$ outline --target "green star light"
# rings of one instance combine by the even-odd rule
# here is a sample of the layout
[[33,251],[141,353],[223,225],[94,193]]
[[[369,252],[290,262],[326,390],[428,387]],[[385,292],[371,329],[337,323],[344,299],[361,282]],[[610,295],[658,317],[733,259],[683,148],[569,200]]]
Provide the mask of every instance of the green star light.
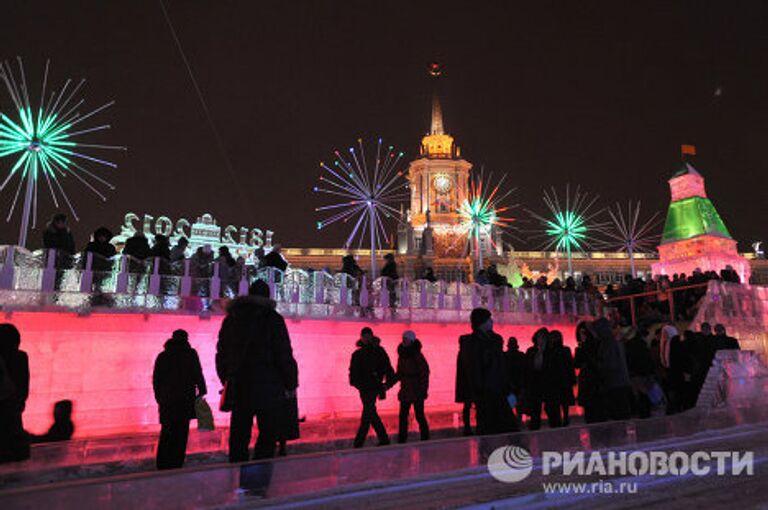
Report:
[[18,78],[8,61],[0,63],[0,76],[6,87],[15,111],[15,119],[0,110],[0,158],[15,158],[0,186],[1,192],[17,177],[18,183],[6,220],[10,222],[23,188],[26,186],[22,209],[22,218],[19,245],[25,246],[30,217],[34,229],[37,219],[38,181],[42,179],[49,191],[54,205],[58,208],[61,200],[66,203],[74,218],[80,220],[60,181],[63,177],[72,176],[105,201],[106,197],[94,186],[94,182],[109,189],[115,189],[111,184],[83,166],[89,162],[112,168],[118,167],[115,163],[86,154],[83,150],[125,150],[125,147],[85,143],[79,139],[84,134],[110,129],[110,125],[106,124],[83,128],[80,124],[113,105],[114,100],[85,113],[79,111],[86,100],[76,98],[85,80],[72,87],[72,80],[68,79],[60,90],[54,90],[46,97],[49,63],[46,62],[38,107],[33,108],[21,58],[17,56],[18,66]]

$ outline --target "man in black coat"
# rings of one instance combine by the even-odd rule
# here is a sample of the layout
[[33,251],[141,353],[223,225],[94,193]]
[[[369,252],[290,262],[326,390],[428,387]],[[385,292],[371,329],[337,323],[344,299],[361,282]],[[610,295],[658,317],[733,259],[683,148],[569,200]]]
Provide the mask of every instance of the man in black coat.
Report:
[[108,277],[113,265],[111,258],[116,255],[116,250],[114,245],[109,242],[113,236],[112,232],[105,227],[98,227],[93,234],[93,240],[87,244],[85,251],[93,253],[92,270],[94,271],[93,282],[95,289],[101,289],[102,284]]
[[273,246],[272,250],[264,257],[264,265],[267,267],[272,267],[279,270],[285,272],[288,266],[288,263],[283,256],[281,252],[282,250],[281,245],[278,244]]
[[460,336],[460,346],[457,362],[457,400],[461,398],[475,403],[478,434],[493,434],[511,431],[516,427],[514,416],[507,402],[509,386],[504,357],[502,337],[494,332],[491,312],[483,308],[476,308],[471,313],[470,318],[472,329],[472,334]]
[[229,453],[230,462],[248,461],[248,446],[255,416],[258,422],[259,434],[254,447],[254,460],[274,457],[277,441],[281,436],[280,429],[288,403],[295,395],[298,384],[298,368],[294,358],[290,339],[284,319],[275,309],[276,303],[269,298],[269,287],[263,280],[256,280],[249,289],[249,295],[237,298],[230,303],[219,333],[219,340],[217,344],[216,365],[218,375],[227,392],[231,396],[232,412],[230,424]]
[[727,335],[725,326],[721,324],[716,324],[714,330],[715,333],[714,338],[714,344],[715,350],[740,350],[740,346],[738,340],[735,338]]
[[198,355],[195,349],[190,346],[187,331],[179,329],[173,332],[172,337],[164,344],[164,350],[156,358],[153,374],[153,387],[156,400],[159,406],[159,415],[161,426],[161,432],[158,446],[156,462],[158,469],[182,468],[184,462],[188,437],[190,420],[195,417],[195,399],[207,394],[207,389]]
[[129,255],[134,258],[142,261],[151,256],[151,249],[148,240],[142,231],[136,231],[133,236],[129,238],[126,242],[122,252],[125,255]]
[[519,345],[518,340],[514,337],[509,337],[507,343],[507,350],[504,352],[510,392],[516,396],[517,402],[516,408],[518,419],[522,419],[523,403],[524,387],[526,371],[526,357],[524,353],[519,350]]
[[16,327],[9,323],[2,323],[0,327],[0,384],[1,388],[0,395],[0,463],[25,460],[30,457],[29,443],[23,427],[22,416],[29,393],[29,367],[27,354],[19,349],[20,343],[20,334]]
[[72,234],[67,225],[67,215],[60,213],[56,213],[48,224],[43,234],[43,244],[45,249],[55,249],[59,254],[74,255],[75,251],[75,244]]
[[350,385],[356,388],[359,392],[363,407],[360,425],[354,440],[354,447],[359,448],[363,446],[369,430],[372,425],[377,435],[379,445],[386,445],[390,443],[386,430],[377,412],[376,405],[377,398],[384,398],[386,389],[395,383],[395,374],[389,358],[386,352],[380,345],[380,339],[374,336],[371,328],[366,327],[361,330],[361,336],[357,343],[358,349],[352,354],[349,370],[349,377]]
[[551,345],[550,337],[551,333],[545,328],[541,328],[533,334],[533,346],[526,351],[527,366],[526,385],[526,407],[530,417],[529,430],[538,430],[541,425],[542,404],[546,412],[550,428],[555,428],[562,425],[561,403],[562,390],[566,383],[566,371],[563,356],[559,349]]
[[[109,242],[113,236],[112,232],[107,227],[98,227],[93,234],[93,240],[88,243],[85,249],[86,252],[91,252],[98,255],[104,259],[108,259],[112,257],[117,253],[114,245]],[[95,270],[98,261],[94,260],[94,268]],[[111,263],[107,266],[111,268]]]
[[570,348],[564,345],[563,336],[559,330],[553,330],[549,332],[549,342],[555,361],[553,369],[554,373],[555,385],[553,389],[555,398],[562,411],[561,418],[561,426],[568,426],[570,422],[569,407],[575,405],[575,401],[573,388],[576,383],[576,376],[573,357],[571,353]]
[[645,340],[648,335],[647,330],[631,330],[625,334],[628,338],[625,342],[625,353],[627,365],[633,392],[632,409],[632,414],[641,418],[648,418],[651,413],[651,404],[648,393],[655,382],[654,377],[655,370],[651,352]]
[[387,283],[387,287],[389,299],[389,303],[391,307],[395,307],[397,298],[396,287],[399,276],[397,265],[395,257],[392,253],[389,253],[384,256],[385,263],[379,276],[388,278]]

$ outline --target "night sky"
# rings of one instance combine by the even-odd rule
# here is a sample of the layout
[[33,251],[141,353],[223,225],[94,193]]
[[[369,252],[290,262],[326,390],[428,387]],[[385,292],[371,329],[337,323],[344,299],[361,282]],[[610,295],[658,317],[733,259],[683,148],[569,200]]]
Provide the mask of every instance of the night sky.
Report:
[[[37,92],[45,59],[52,59],[51,82],[60,86],[67,77],[87,77],[86,99],[92,107],[114,98],[118,105],[97,118],[113,125],[111,133],[91,140],[129,146],[128,153],[112,155],[120,169],[100,171],[118,186],[105,204],[73,182],[67,187],[83,219],[74,226],[78,248],[85,245],[87,233],[103,223],[117,232],[125,212],[194,218],[210,211],[220,223],[270,228],[278,241],[290,247],[339,246],[347,230],[344,226],[317,233],[315,207],[326,202],[310,192],[318,177],[318,162],[355,141],[380,136],[405,152],[407,161],[417,156],[420,139],[428,129],[431,86],[425,67],[435,59],[444,65],[441,87],[446,130],[456,138],[464,156],[478,168],[508,173],[508,181],[518,188],[513,201],[541,210],[541,188],[570,182],[601,195],[603,204],[640,198],[648,210],[666,211],[669,195],[666,179],[678,168],[680,143],[696,144],[699,154],[694,163],[706,178],[709,195],[743,251],[756,239],[768,239],[765,185],[768,137],[768,4],[762,1],[680,2],[391,2],[299,2],[166,0],[166,4],[234,171],[227,168],[157,0],[101,1],[5,1],[0,22],[1,58],[24,57],[28,78]],[[16,242],[18,215],[0,228],[1,243]],[[0,110],[10,110],[9,96],[1,90]],[[6,212],[14,193],[4,190],[1,201]],[[44,199],[39,212],[47,218],[54,208]],[[515,243],[518,249],[537,247],[526,240]],[[12,161],[0,159],[0,169],[6,173]],[[40,245],[39,226],[29,245]]]

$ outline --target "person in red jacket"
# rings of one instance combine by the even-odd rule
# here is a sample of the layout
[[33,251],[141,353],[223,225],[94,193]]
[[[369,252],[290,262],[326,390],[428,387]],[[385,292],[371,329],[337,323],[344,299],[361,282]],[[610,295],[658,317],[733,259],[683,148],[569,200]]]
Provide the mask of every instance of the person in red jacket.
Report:
[[402,342],[398,347],[398,359],[396,375],[396,380],[400,382],[400,388],[398,396],[400,402],[398,443],[403,443],[407,442],[408,428],[408,420],[411,406],[413,406],[416,419],[419,425],[420,436],[421,440],[429,440],[429,428],[424,412],[424,403],[428,394],[430,368],[421,350],[423,346],[412,330],[406,330],[402,336]]

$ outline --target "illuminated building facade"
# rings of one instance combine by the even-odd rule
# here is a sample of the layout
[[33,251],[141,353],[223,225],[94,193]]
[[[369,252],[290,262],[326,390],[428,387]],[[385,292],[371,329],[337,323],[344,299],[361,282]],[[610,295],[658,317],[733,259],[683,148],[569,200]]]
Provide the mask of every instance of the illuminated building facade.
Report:
[[[461,258],[467,254],[467,232],[461,225],[459,209],[468,196],[468,188],[472,164],[461,157],[461,152],[453,137],[445,132],[441,105],[436,89],[432,99],[430,132],[422,138],[420,149],[420,158],[411,162],[407,171],[410,191],[410,203],[405,220],[399,229],[397,252],[402,255],[417,255],[442,258]],[[490,252],[492,245],[489,235],[481,241],[485,251]],[[434,63],[429,72],[437,79],[440,73],[439,67]]]

